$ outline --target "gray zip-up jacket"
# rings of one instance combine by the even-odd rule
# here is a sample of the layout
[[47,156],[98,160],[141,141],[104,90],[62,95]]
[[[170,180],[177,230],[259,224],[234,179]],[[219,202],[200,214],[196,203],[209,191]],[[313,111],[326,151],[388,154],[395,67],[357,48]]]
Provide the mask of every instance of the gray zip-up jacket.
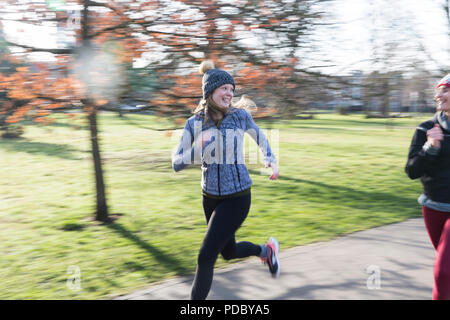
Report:
[[[232,108],[227,113],[218,127],[210,120],[204,125],[204,113],[192,116],[187,121],[179,144],[172,157],[172,168],[177,172],[194,163],[201,164],[202,170],[201,186],[204,192],[217,196],[225,196],[243,191],[251,187],[252,181],[244,162],[243,146],[244,133],[250,134],[260,148],[264,156],[264,163],[276,163],[276,159],[270,148],[267,138],[260,128],[254,122],[249,112],[244,109]],[[212,138],[202,146],[199,134],[208,130]],[[200,143],[194,143],[198,139]]]

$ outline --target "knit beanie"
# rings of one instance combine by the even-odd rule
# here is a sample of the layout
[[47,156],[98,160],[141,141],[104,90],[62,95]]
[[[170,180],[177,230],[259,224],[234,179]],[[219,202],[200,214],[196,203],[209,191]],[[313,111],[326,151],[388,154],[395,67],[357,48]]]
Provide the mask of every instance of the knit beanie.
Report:
[[440,80],[437,86],[437,88],[442,87],[440,86],[450,87],[450,74],[447,74],[445,77]]
[[202,85],[203,99],[209,98],[207,97],[217,88],[225,84],[232,84],[235,90],[235,83],[233,77],[227,72],[223,70],[215,68],[214,63],[210,60],[206,60],[200,65],[199,70],[202,75],[203,73]]

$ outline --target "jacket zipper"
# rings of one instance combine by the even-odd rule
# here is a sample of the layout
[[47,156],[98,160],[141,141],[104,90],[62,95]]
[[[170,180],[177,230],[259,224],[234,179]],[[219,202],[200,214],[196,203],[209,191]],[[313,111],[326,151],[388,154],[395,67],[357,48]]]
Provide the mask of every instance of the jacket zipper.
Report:
[[218,164],[218,171],[217,169],[218,177],[218,189],[219,195],[221,195],[220,184],[220,164]]
[[217,127],[219,131],[218,140],[218,144],[219,158],[219,162],[217,166],[218,185],[218,190],[219,196],[221,195],[220,184],[220,168],[221,156],[220,158],[221,152],[219,150],[222,148],[220,143],[221,141],[221,139],[220,134],[221,136],[220,128],[221,122],[224,120],[222,119],[223,120],[219,122]]
[[[242,187],[240,179],[240,175],[238,165],[238,153],[239,151],[237,149],[237,144],[238,146],[237,140],[235,144],[236,151],[235,155],[236,157],[235,162],[235,166],[238,178],[239,186],[242,190]],[[233,151],[234,153],[234,150]]]
[[242,186],[241,184],[239,171],[237,163],[235,161],[235,166],[237,173],[239,185],[241,188],[242,190]]
[[[241,184],[239,171],[237,161],[238,155],[237,157],[238,152],[237,149],[235,155],[236,155],[235,166],[238,178],[239,186],[242,190],[242,186]],[[236,125],[237,126],[236,122],[234,122]],[[234,145],[237,146],[237,143]],[[234,121],[234,118],[233,119]],[[234,153],[234,150],[233,151]]]

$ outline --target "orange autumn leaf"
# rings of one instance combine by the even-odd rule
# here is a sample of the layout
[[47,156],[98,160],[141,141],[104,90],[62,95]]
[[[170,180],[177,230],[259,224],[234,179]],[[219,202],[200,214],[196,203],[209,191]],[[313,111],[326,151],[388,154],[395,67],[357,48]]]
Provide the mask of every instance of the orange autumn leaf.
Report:
[[176,118],[175,120],[175,124],[180,125],[184,124],[186,120],[183,118]]
[[15,69],[19,72],[28,72],[29,70],[29,68],[27,67],[18,67]]
[[98,100],[94,100],[96,101],[94,102],[96,106],[100,106],[104,105],[108,103],[108,100],[104,99],[96,99]]

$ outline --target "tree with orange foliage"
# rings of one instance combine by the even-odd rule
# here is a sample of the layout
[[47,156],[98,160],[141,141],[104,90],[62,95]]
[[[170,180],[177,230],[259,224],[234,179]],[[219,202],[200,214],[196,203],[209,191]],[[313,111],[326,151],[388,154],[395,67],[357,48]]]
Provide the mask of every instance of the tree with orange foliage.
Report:
[[[320,17],[314,5],[325,0],[286,1],[274,0],[247,1],[193,0],[109,1],[75,0],[38,2],[30,0],[6,0],[7,5],[0,9],[0,23],[4,24],[11,20],[21,22],[35,29],[50,25],[57,29],[59,39],[53,47],[36,42],[28,43],[5,35],[4,43],[15,51],[2,53],[1,60],[17,66],[13,72],[0,72],[0,91],[14,107],[9,102],[0,104],[0,117],[5,116],[5,123],[17,123],[26,117],[43,122],[48,121],[47,115],[58,109],[67,108],[80,108],[84,110],[89,120],[96,181],[97,199],[96,220],[109,221],[106,199],[96,115],[99,109],[113,110],[120,100],[131,95],[129,83],[125,75],[137,61],[142,61],[146,72],[158,75],[153,94],[147,97],[147,108],[161,115],[172,115],[176,119],[185,116],[196,104],[201,95],[198,89],[201,80],[195,70],[203,59],[213,59],[219,68],[236,67],[232,72],[236,79],[248,91],[239,93],[254,96],[261,102],[267,97],[289,98],[298,84],[299,64],[297,48],[304,36]],[[49,64],[29,62],[29,56],[43,52],[52,55],[56,62]]]
[[[123,13],[125,9],[111,4],[83,0],[71,2],[81,11],[78,28],[72,29],[76,45],[66,48],[43,48],[5,39],[10,47],[19,47],[23,49],[22,54],[3,53],[1,58],[11,64],[18,63],[22,58],[25,62],[28,54],[36,52],[48,52],[56,55],[57,62],[53,65],[30,63],[26,66],[17,67],[13,73],[0,72],[0,89],[6,96],[6,101],[1,105],[0,114],[6,114],[5,123],[16,123],[31,115],[37,123],[45,120],[52,110],[64,108],[82,108],[88,117],[95,174],[97,201],[95,217],[98,221],[109,222],[108,208],[106,199],[97,123],[97,113],[99,108],[115,98],[115,92],[123,83],[117,83],[117,76],[120,80],[121,64],[130,63],[140,54],[139,48],[143,45],[142,41],[130,35],[124,22]],[[8,1],[17,16],[22,14],[23,20],[32,25],[41,26],[48,21],[70,21],[69,13],[55,12],[42,3]],[[112,41],[117,44],[113,53],[109,53],[102,49],[107,41]],[[8,113],[12,106],[18,106]],[[102,11],[107,11],[107,14],[102,15]],[[118,12],[112,16],[111,12]],[[3,16],[4,21],[9,20]]]
[[307,37],[321,21],[321,14],[316,8],[317,4],[327,1],[316,0],[296,1],[280,1],[268,0],[254,1],[238,0],[225,2],[219,1],[181,0],[180,2],[192,9],[191,17],[179,24],[177,20],[170,24],[173,28],[172,32],[161,32],[155,27],[151,28],[152,41],[168,47],[164,52],[164,62],[168,68],[161,68],[158,62],[153,63],[150,67],[157,71],[166,86],[161,86],[150,102],[154,105],[163,107],[179,117],[186,113],[186,105],[193,109],[201,97],[200,86],[201,79],[196,71],[200,62],[206,59],[213,60],[217,67],[231,71],[239,85],[237,95],[246,94],[254,98],[259,107],[265,105],[266,108],[259,108],[256,115],[276,107],[280,113],[286,106],[294,106],[292,112],[297,112],[305,107],[298,98],[298,92],[306,92],[305,88],[312,87],[311,79],[316,86],[321,86],[320,74],[305,70],[301,65],[299,48],[309,41]]

